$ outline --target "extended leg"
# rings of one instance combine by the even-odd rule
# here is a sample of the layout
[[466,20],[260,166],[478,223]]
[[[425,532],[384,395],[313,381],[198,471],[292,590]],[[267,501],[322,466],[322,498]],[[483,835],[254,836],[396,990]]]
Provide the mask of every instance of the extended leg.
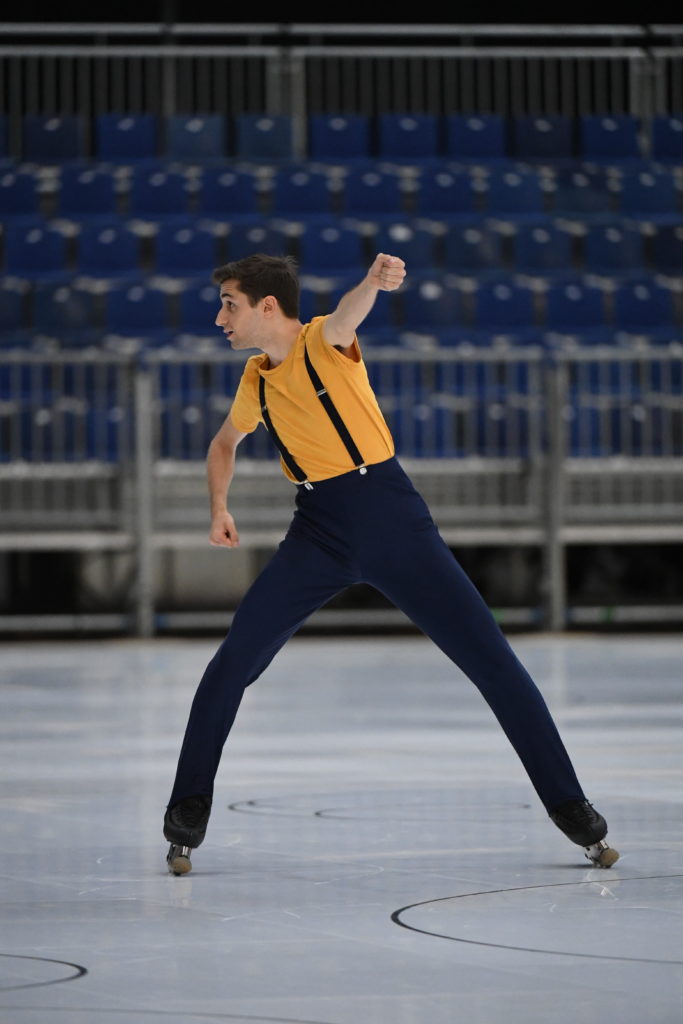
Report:
[[313,612],[340,590],[354,581],[349,569],[340,561],[316,545],[300,537],[287,536],[273,558],[246,593],[235,614],[230,632],[207,667],[193,701],[169,806],[197,793],[211,796],[223,746],[234,720],[246,686],[256,680],[289,638]]
[[490,706],[521,760],[541,800],[548,811],[564,801],[585,799],[573,767],[543,698],[535,684],[510,647],[479,593],[459,565],[435,529],[403,531],[400,539],[394,538],[395,554],[388,567],[385,560],[377,559],[377,570],[369,580],[412,619],[476,685]]

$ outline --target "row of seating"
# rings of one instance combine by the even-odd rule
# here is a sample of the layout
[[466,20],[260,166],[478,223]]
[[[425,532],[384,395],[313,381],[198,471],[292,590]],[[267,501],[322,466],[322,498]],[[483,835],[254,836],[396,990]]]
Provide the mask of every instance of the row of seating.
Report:
[[[382,396],[381,403],[399,455],[426,457],[462,457],[475,454],[484,457],[511,458],[528,457],[533,447],[538,448],[538,419],[533,410],[519,403],[507,404],[499,398],[471,394],[468,400],[442,392],[420,396]],[[113,462],[130,457],[133,433],[131,409],[116,403],[110,405],[68,398],[51,403],[24,404],[20,413],[11,402],[0,401],[0,461],[77,462],[94,459]],[[683,434],[683,419],[679,410],[668,411],[646,397],[615,397],[609,400],[602,396],[591,404],[574,396],[566,406],[567,454],[571,457],[645,456],[655,457],[680,455]],[[174,403],[159,415],[156,441],[159,458],[204,460],[208,445],[228,410],[207,415],[206,405],[199,400]],[[276,457],[275,449],[259,430],[245,439],[241,449],[244,458]]]
[[[528,408],[507,405],[499,399],[471,395],[468,402],[461,397],[455,402],[449,394],[439,393],[417,399],[382,397],[382,407],[400,456],[459,458],[475,454],[483,457],[510,458],[527,457],[538,444],[536,415]],[[23,407],[19,413],[10,402],[0,402],[0,463],[15,459],[44,462],[117,461],[130,457],[133,433],[131,410],[115,403],[105,407],[83,400],[66,400]],[[681,412],[667,411],[645,399],[615,398],[608,402],[602,397],[591,405],[574,397],[566,407],[567,453],[570,457],[648,456],[655,457],[680,455],[683,432]],[[228,410],[208,417],[203,402],[177,403],[158,417],[157,454],[159,458],[203,460],[210,441]],[[241,449],[244,458],[277,457],[274,448],[259,430],[245,439]]]
[[533,275],[561,277],[579,272],[629,276],[650,272],[679,276],[683,270],[683,218],[671,225],[613,219],[602,224],[539,218],[518,224],[480,219],[468,223],[444,221],[435,226],[406,218],[373,223],[334,220],[303,222],[286,225],[256,217],[234,221],[229,230],[211,223],[195,226],[164,223],[146,225],[144,229],[124,221],[84,224],[36,221],[7,223],[2,234],[3,266],[5,274],[34,279],[62,278],[69,273],[105,279],[139,277],[142,271],[192,279],[208,280],[214,267],[257,251],[295,256],[304,275],[359,277],[377,252],[389,252],[405,260],[408,271],[440,267],[466,276],[495,274],[506,268]]
[[[681,293],[654,280],[623,283],[613,282],[611,288],[598,287],[592,279],[578,279],[538,290],[513,277],[500,277],[465,289],[448,277],[409,278],[400,291],[379,296],[360,333],[373,344],[392,344],[399,333],[435,333],[449,345],[480,336],[479,343],[489,343],[499,334],[509,334],[515,343],[537,344],[547,334],[580,336],[582,343],[613,344],[621,335],[642,336],[665,343],[683,339],[683,305]],[[31,344],[36,335],[56,338],[67,346],[91,343],[106,334],[148,338],[151,344],[166,344],[179,334],[212,339],[217,348],[225,346],[221,331],[213,325],[219,306],[216,289],[210,285],[196,286],[174,291],[142,282],[119,286],[103,291],[67,283],[29,287],[27,282],[7,280],[0,286],[0,346]],[[334,309],[346,287],[329,283],[327,288],[302,290],[300,314],[304,321]]]
[[[662,160],[683,162],[683,119],[659,115],[646,124],[631,114],[568,116],[555,115],[504,117],[487,114],[439,116],[421,113],[384,113],[375,117],[341,114],[311,115],[307,122],[306,155],[314,159],[345,160],[372,157],[424,159],[446,156],[480,160],[512,158],[535,160],[559,160],[577,157],[608,162],[651,156]],[[212,113],[162,117],[142,114],[101,114],[90,124],[78,115],[25,115],[21,124],[21,160],[38,162],[74,160],[92,156],[100,160],[137,161],[162,155],[181,160],[221,159],[233,155],[243,159],[290,159],[294,151],[293,119],[287,115],[239,114],[231,118]],[[0,155],[9,155],[7,119],[0,121]],[[86,141],[86,130],[92,133],[92,145]]]
[[121,215],[147,217],[211,216],[221,218],[260,213],[265,216],[406,213],[435,217],[483,213],[526,216],[539,213],[578,214],[586,218],[601,217],[611,212],[665,219],[683,215],[683,181],[678,172],[650,164],[613,173],[593,167],[552,171],[515,167],[471,171],[443,166],[431,169],[364,167],[344,171],[301,164],[278,169],[270,165],[253,170],[224,166],[186,173],[166,167],[139,167],[123,173],[96,166],[67,166],[51,175],[14,168],[0,172],[0,221],[42,215],[93,219]]

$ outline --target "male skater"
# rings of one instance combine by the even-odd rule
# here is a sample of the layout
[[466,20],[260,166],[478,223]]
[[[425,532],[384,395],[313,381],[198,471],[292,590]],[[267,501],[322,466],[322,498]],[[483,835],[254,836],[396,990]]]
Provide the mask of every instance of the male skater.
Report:
[[410,617],[478,687],[515,749],[552,821],[598,865],[609,868],[619,856],[604,840],[608,825],[587,801],[542,695],[498,628],[485,603],[440,536],[427,507],[396,460],[392,438],[369,383],[355,332],[374,304],[378,291],[396,291],[406,275],[403,260],[379,253],[363,280],[345,295],[332,313],[304,325],[298,320],[299,284],[293,260],[257,254],[216,269],[212,278],[220,287],[221,307],[216,319],[234,350],[260,349],[246,364],[231,410],[209,447],[207,464],[211,507],[210,543],[231,548],[239,544],[238,531],[226,504],[238,444],[262,422],[279,448],[284,474],[297,485],[296,508],[289,530],[274,556],[243,597],[228,634],[204,673],[193,703],[164,824],[170,871],[179,875],[191,870],[190,852],[204,840],[220,756],[246,687],[257,679],[306,618],[346,586],[363,581],[375,586]]

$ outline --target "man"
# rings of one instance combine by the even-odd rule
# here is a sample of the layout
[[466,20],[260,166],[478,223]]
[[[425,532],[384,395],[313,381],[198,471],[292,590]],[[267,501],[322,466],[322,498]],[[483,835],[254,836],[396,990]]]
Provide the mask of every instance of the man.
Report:
[[587,801],[542,696],[508,644],[480,596],[442,540],[424,502],[394,457],[393,441],[370,386],[355,332],[371,309],[379,291],[396,291],[405,277],[404,262],[380,253],[359,285],[344,295],[334,312],[302,326],[298,318],[299,283],[292,260],[258,254],[216,269],[213,280],[220,286],[221,307],[216,320],[235,350],[258,348],[263,353],[248,360],[229,415],[209,446],[207,463],[211,508],[210,543],[231,548],[240,543],[237,528],[226,504],[238,446],[243,437],[263,422],[280,450],[283,472],[297,485],[296,510],[289,530],[275,555],[243,597],[229,633],[205,671],[193,703],[163,830],[170,843],[169,869],[177,875],[191,870],[190,851],[203,841],[210,812],[213,786],[223,747],[244,692],[308,616],[346,586],[363,581],[374,585],[411,618],[479,688],[515,749],[553,822],[597,864],[608,867],[619,857],[605,842],[606,822]]

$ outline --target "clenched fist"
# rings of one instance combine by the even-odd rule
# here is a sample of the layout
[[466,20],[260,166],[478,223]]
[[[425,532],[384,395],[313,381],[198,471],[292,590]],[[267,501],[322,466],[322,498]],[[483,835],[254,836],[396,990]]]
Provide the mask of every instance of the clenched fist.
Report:
[[212,519],[209,537],[210,544],[216,546],[237,547],[239,544],[239,536],[232,515],[226,511],[224,512],[215,514]]
[[405,262],[399,258],[387,254],[379,253],[376,257],[367,275],[372,284],[380,290],[387,291],[393,291],[400,287],[406,275]]

